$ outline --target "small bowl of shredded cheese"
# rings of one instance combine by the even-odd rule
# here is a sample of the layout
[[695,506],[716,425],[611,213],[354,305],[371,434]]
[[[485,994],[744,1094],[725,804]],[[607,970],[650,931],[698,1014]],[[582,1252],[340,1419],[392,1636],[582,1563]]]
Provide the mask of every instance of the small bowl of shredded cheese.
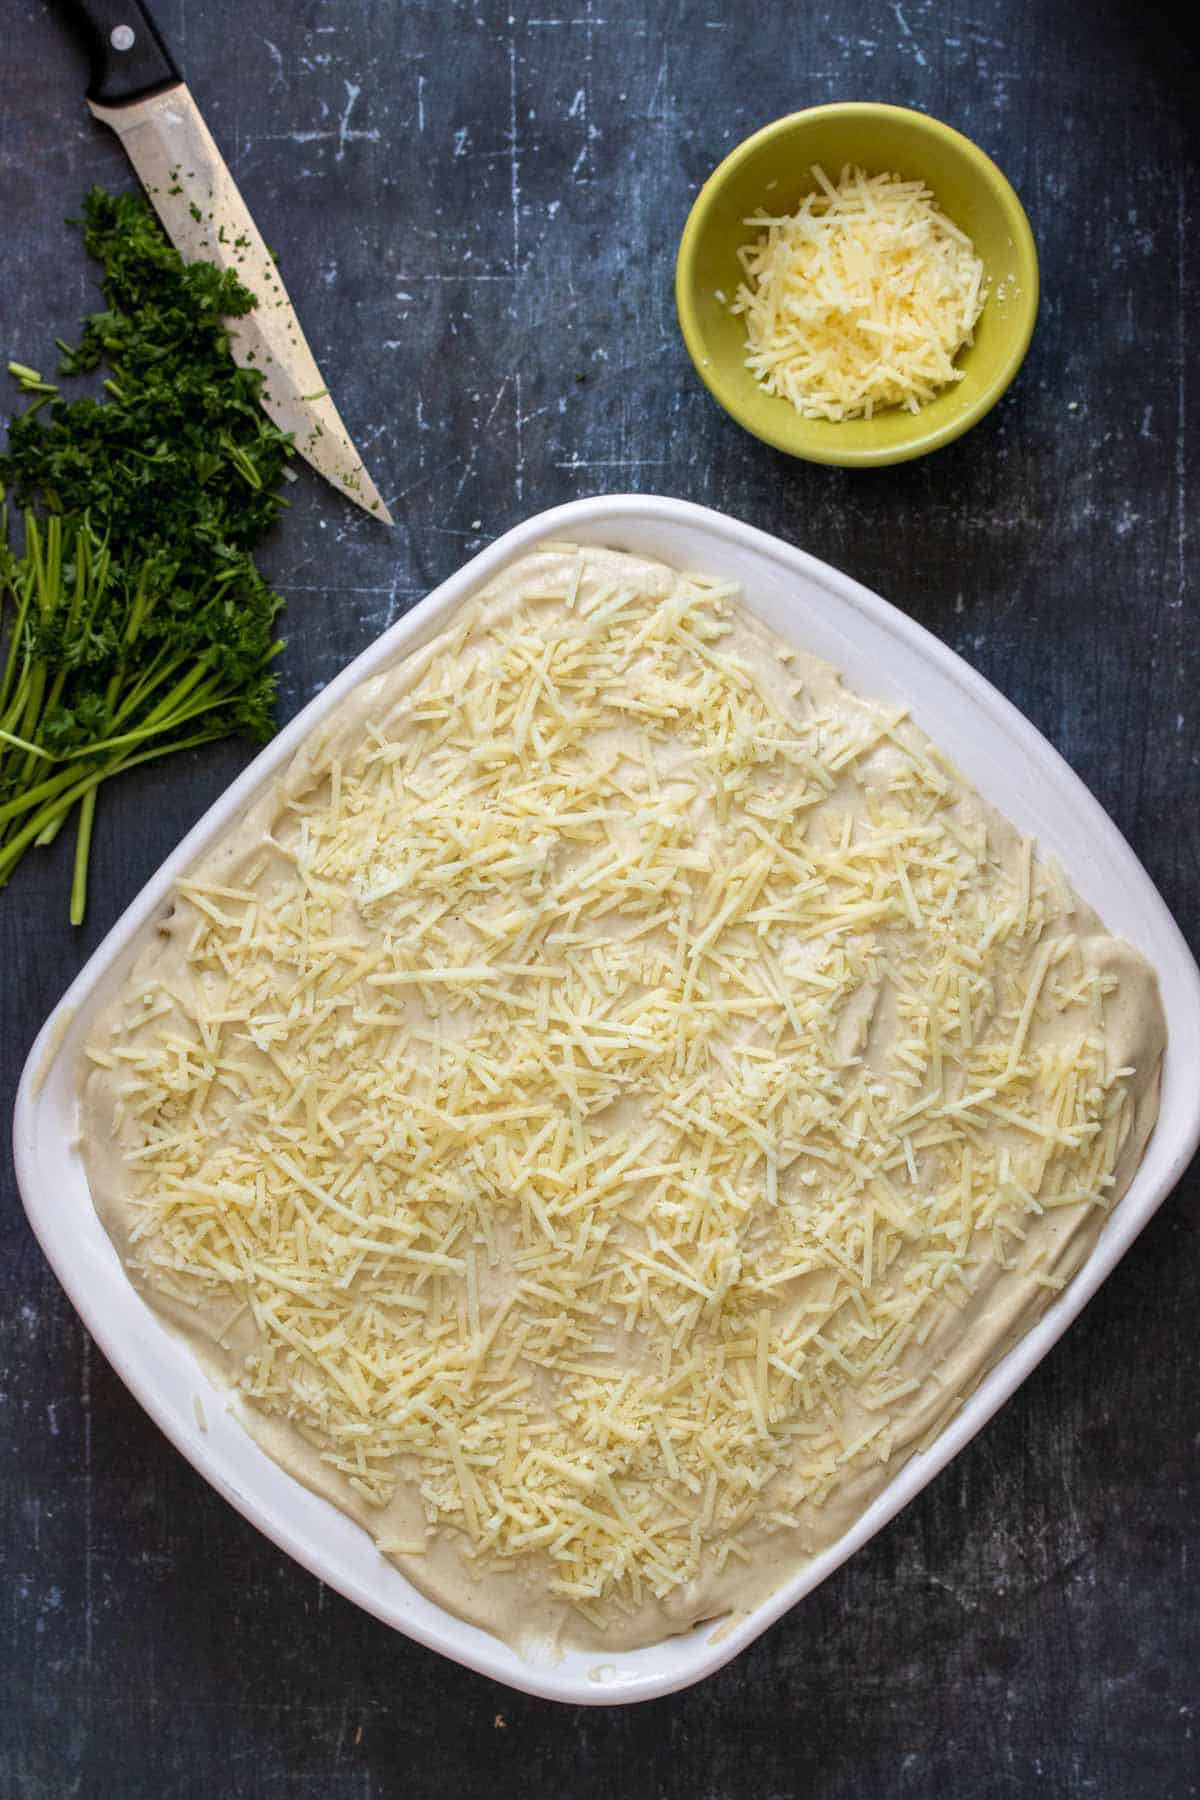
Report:
[[747,429],[781,450],[809,460],[848,466],[873,466],[911,459],[952,441],[990,410],[1017,374],[1032,335],[1038,304],[1038,264],[1031,229],[1015,192],[995,164],[962,134],[915,111],[871,103],[848,103],[812,108],[769,125],[738,146],[707,180],[690,213],[677,258],[676,297],[685,342],[701,377],[720,404]]

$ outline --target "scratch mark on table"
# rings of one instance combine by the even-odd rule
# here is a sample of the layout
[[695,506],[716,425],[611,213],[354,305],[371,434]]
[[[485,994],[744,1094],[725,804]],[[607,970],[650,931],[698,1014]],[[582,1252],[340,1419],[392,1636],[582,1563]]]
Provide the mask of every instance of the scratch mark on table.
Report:
[[[353,110],[361,94],[361,84],[342,78],[346,93],[346,105],[340,118],[338,130],[338,145],[334,160],[340,164],[344,159],[347,143],[351,138],[372,137],[371,133],[351,132],[350,121]],[[372,135],[377,140],[377,132]]]
[[905,15],[899,0],[892,0],[892,10],[903,38],[908,40],[912,48],[912,53],[918,65],[924,68],[927,64],[926,56],[918,43]]
[[609,458],[582,458],[576,453],[572,453],[570,459],[554,463],[556,468],[574,471],[585,469],[607,468],[632,470],[647,467],[665,467],[669,459],[650,457],[624,456]]
[[582,105],[580,115],[584,142],[572,168],[572,178],[584,185],[590,178],[589,162],[594,131],[591,121],[591,91],[593,76],[595,19],[592,0],[587,0],[583,25],[585,38],[583,65]]
[[[466,457],[466,465],[454,491],[453,499],[457,500],[476,469],[481,445],[486,443],[494,420],[508,389],[511,377],[507,375],[502,378],[490,409],[479,431],[474,435],[471,448]],[[452,466],[463,459],[460,455],[444,466]]]
[[285,83],[285,77],[282,53],[278,45],[268,38],[264,37],[262,41],[270,54],[273,70],[269,86],[271,90]]
[[509,147],[511,227],[512,236],[511,268],[514,276],[520,272],[520,208],[521,204],[520,153],[518,132],[517,79],[517,54],[515,36],[510,36],[508,48],[510,78],[508,139]]

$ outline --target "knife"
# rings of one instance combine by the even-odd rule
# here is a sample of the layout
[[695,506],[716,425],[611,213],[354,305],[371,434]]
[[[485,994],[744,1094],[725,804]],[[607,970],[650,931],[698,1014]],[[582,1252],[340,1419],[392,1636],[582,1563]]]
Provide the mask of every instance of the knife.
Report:
[[393,522],[328,393],[273,258],[155,24],[140,0],[58,0],[59,8],[89,53],[92,79],[86,95],[92,115],[115,130],[171,242],[187,262],[205,260],[231,270],[259,302],[246,317],[228,322],[234,360],[265,375],[259,397],[264,410],[293,440],[297,453],[352,501],[389,525]]

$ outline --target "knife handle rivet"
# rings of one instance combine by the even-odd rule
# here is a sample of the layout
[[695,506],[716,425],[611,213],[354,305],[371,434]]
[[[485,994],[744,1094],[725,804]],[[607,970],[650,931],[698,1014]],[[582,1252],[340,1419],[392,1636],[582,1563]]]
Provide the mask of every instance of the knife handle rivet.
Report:
[[136,35],[132,27],[126,24],[120,24],[114,27],[110,35],[110,43],[113,49],[119,52],[125,52],[133,48],[136,40]]

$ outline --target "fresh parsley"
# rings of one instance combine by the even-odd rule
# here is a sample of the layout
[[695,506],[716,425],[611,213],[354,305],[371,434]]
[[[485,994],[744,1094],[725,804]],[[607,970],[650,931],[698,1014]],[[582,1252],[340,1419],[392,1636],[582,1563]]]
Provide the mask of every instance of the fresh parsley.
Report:
[[[245,315],[256,301],[232,274],[207,263],[184,264],[143,199],[95,190],[84,200],[82,225],[86,248],[102,265],[105,309],[86,318],[77,348],[59,342],[63,377],[103,372],[101,396],[70,398],[26,364],[8,367],[32,403],[9,423],[7,452],[0,454],[0,888],[31,845],[49,843],[74,812],[77,843],[69,917],[83,921],[95,796],[103,782],[126,768],[238,731],[264,741],[274,730],[274,620],[282,602],[258,571],[252,552],[285,504],[277,490],[293,447],[258,405],[262,373],[237,367],[229,353],[227,320]],[[24,532],[20,551],[11,544],[8,497],[19,510]]]

